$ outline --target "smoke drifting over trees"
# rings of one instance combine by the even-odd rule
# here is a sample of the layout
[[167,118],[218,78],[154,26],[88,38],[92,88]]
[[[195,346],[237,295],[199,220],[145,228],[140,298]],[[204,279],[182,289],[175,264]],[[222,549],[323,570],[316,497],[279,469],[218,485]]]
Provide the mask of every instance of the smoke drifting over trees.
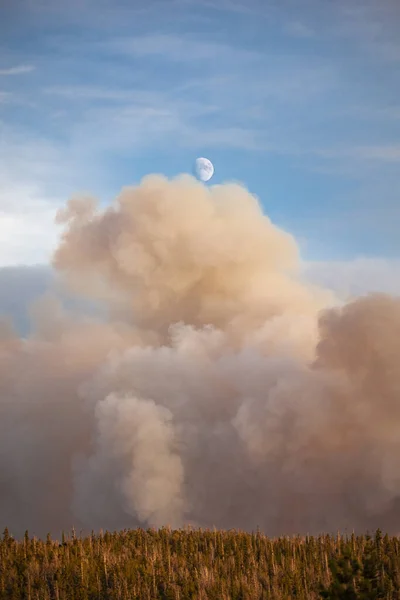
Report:
[[56,298],[47,294],[31,308],[33,329],[28,338],[18,338],[7,325],[0,332],[0,522],[18,536],[26,529],[40,535],[74,527],[85,530],[186,524],[263,530],[269,535],[383,527],[391,533],[399,532],[400,462],[400,298],[381,295],[366,296],[338,307],[332,294],[302,281],[297,246],[292,236],[273,225],[250,192],[235,184],[206,188],[187,175],[172,181],[151,175],[137,187],[124,189],[112,207],[101,211],[91,199],[72,199],[58,217],[65,230],[52,262],[63,285],[73,293],[102,307],[102,318],[67,311]]

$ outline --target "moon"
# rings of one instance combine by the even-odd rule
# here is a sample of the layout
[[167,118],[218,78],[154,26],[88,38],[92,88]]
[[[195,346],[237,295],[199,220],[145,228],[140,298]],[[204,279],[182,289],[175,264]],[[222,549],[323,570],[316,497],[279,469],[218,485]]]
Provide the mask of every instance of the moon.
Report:
[[195,162],[195,172],[197,176],[201,181],[205,182],[211,179],[214,173],[214,167],[209,159],[202,157],[198,157]]

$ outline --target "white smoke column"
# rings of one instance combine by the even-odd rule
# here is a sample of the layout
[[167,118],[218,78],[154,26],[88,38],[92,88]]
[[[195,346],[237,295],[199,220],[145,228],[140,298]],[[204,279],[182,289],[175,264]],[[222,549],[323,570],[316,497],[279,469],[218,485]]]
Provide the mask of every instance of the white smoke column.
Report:
[[[184,501],[182,495],[183,471],[181,461],[174,449],[174,434],[171,423],[172,416],[169,411],[149,400],[114,395],[110,395],[96,404],[95,415],[97,423],[94,454],[80,468],[77,488],[85,492],[76,505],[76,513],[85,521],[94,512],[101,528],[109,521],[108,506],[104,504],[104,486],[111,487],[121,514],[121,528],[125,516],[125,520],[159,526],[167,524],[171,526],[179,526],[183,520]],[[91,486],[97,478],[98,493]],[[115,513],[111,520],[111,525],[116,519]],[[100,503],[95,501],[100,496]]]

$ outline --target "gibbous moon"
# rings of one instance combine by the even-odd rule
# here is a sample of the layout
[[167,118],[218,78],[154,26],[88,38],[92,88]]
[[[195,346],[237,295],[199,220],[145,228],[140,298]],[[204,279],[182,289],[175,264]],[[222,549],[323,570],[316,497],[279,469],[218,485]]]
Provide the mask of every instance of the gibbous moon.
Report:
[[196,158],[195,167],[195,174],[201,181],[205,182],[211,179],[214,173],[214,167],[209,159],[202,157]]

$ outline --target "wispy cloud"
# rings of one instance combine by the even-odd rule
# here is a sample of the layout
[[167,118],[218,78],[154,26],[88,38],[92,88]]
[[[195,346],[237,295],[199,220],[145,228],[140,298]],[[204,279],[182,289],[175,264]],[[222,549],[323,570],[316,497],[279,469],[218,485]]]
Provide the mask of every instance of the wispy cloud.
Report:
[[[71,142],[74,148],[84,151],[94,153],[104,150],[128,150],[132,153],[141,152],[155,144],[160,149],[170,147],[172,143],[175,148],[194,148],[203,145],[224,148],[238,148],[254,150],[261,147],[259,132],[245,127],[217,126],[207,123],[207,116],[213,108],[198,103],[182,102],[163,102],[154,95],[153,103],[145,104],[132,103],[116,107],[93,109],[88,109],[79,123],[75,125],[71,134]],[[205,120],[198,121],[203,115]]]
[[357,158],[359,158],[367,160],[371,160],[389,162],[400,162],[400,144],[395,145],[375,146],[363,146],[355,147],[348,152]]
[[369,53],[370,60],[388,62],[400,62],[399,22],[400,16],[400,6],[398,2],[390,0],[383,0],[379,2],[371,1],[349,3],[342,1],[337,4],[338,19],[331,29],[334,35],[351,39],[353,43],[358,44],[363,50]]
[[[249,1],[247,0],[197,0],[196,7],[207,10],[211,9],[220,12],[230,13],[247,16],[254,17],[254,16],[267,18],[276,11],[273,3],[262,1],[261,3],[256,0]],[[190,6],[193,9],[193,4],[192,0],[177,0],[177,4],[186,7]]]
[[105,50],[112,52],[145,57],[146,56],[156,55],[163,59],[178,62],[209,61],[211,66],[218,64],[219,60],[224,59],[233,64],[239,59],[253,59],[260,58],[260,54],[253,50],[249,50],[245,48],[241,48],[237,45],[226,44],[217,41],[201,39],[196,39],[192,36],[171,34],[152,34],[139,36],[115,39],[107,42],[103,46]]
[[0,69],[0,76],[8,76],[19,75],[23,74],[30,73],[36,69],[37,68],[33,65],[26,64],[28,65],[20,65],[12,67]]
[[[396,57],[398,44],[395,0],[322,3],[317,0],[308,0],[299,7],[270,0],[171,0],[128,3],[123,0],[73,0],[66,4],[58,0],[42,0],[29,3],[25,16],[13,12],[15,22],[9,31],[20,31],[18,38],[9,33],[10,47],[0,63],[0,104],[2,122],[19,134],[18,143],[1,130],[0,173],[9,203],[24,207],[23,198],[51,203],[58,201],[53,192],[57,183],[64,200],[74,181],[77,189],[94,187],[94,193],[110,198],[120,182],[139,179],[144,171],[155,169],[172,173],[187,167],[187,157],[191,151],[215,154],[225,167],[216,171],[246,180],[251,185],[288,190],[281,207],[284,213],[300,189],[306,213],[314,211],[307,195],[320,194],[325,203],[318,202],[317,211],[331,219],[357,203],[358,222],[362,221],[363,200],[353,200],[361,188],[363,195],[375,185],[383,207],[393,202],[394,190],[398,188],[400,113],[396,65],[388,56]],[[380,189],[376,182],[390,179],[391,188]],[[255,173],[254,164],[265,160],[266,168]],[[35,33],[29,42],[22,32],[31,28]],[[23,77],[37,65],[34,77]],[[339,223],[335,231],[336,243],[341,233]],[[18,42],[26,38],[26,47]],[[374,55],[374,45],[381,47]]]
[[12,95],[11,93],[7,92],[0,91],[0,104],[5,103],[7,103],[11,101]]
[[182,133],[181,144],[185,146],[192,147],[202,146],[236,149],[251,151],[268,151],[268,146],[262,135],[256,129],[235,127],[201,129],[199,128],[195,129],[188,127]]
[[303,39],[312,38],[315,36],[315,30],[307,25],[300,21],[293,21],[285,24],[283,28],[284,33],[290,36],[298,38],[305,38]]
[[315,150],[315,154],[327,158],[338,158],[353,159],[361,161],[375,161],[391,163],[395,163],[400,162],[400,144],[388,145],[365,145],[336,147]]
[[218,102],[204,101],[202,96],[191,95],[186,97],[182,95],[182,89],[172,87],[167,90],[151,90],[111,88],[96,86],[59,86],[47,88],[43,91],[47,95],[54,95],[64,100],[66,109],[78,106],[73,125],[69,132],[71,147],[89,152],[89,147],[93,148],[92,154],[103,149],[120,149],[129,148],[131,152],[156,144],[161,146],[173,143],[175,147],[187,148],[202,145],[225,148],[244,148],[253,150],[262,148],[260,132],[248,125],[217,124],[216,117],[221,117],[223,110],[228,108],[220,97]]
[[[338,84],[336,71],[328,66],[312,66],[302,65],[295,62],[282,60],[278,56],[264,61],[262,78],[257,76],[258,71],[252,64],[246,69],[242,69],[235,72],[222,71],[221,73],[187,78],[184,84],[176,87],[176,93],[194,94],[201,98],[207,99],[212,104],[221,108],[225,114],[232,118],[232,111],[246,118],[257,107],[262,107],[260,114],[265,124],[265,118],[269,116],[280,121],[281,128],[296,119],[297,126],[301,125],[299,119],[293,111],[293,107],[297,112],[304,105],[310,108],[310,103],[332,92]],[[285,113],[286,107],[290,107],[290,111],[286,116],[284,122],[277,116]]]
[[43,90],[44,94],[62,97],[69,100],[85,100],[90,101],[94,100],[115,101],[126,101],[133,100],[141,95],[135,90],[112,89],[98,86],[80,85],[70,85],[68,86],[56,86],[48,87]]
[[370,44],[371,52],[374,56],[381,58],[389,62],[400,63],[400,44],[397,40],[393,41],[385,41],[378,41]]
[[351,117],[354,119],[372,121],[378,120],[385,121],[396,121],[400,120],[400,104],[395,103],[385,106],[374,106],[370,104],[350,106],[343,106],[334,113],[339,117]]

